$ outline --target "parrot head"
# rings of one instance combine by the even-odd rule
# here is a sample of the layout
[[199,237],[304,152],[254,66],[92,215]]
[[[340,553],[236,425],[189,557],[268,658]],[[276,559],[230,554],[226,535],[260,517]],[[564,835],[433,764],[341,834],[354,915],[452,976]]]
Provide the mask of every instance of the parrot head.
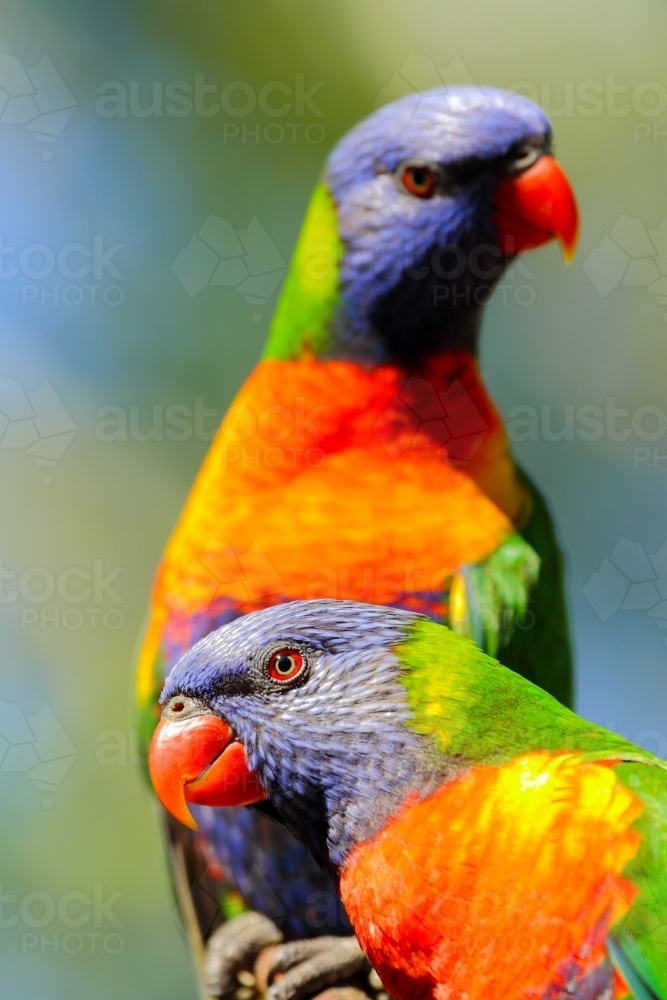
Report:
[[[521,95],[492,88],[450,87],[408,96],[379,110],[352,129],[331,152],[323,179],[334,219],[329,227],[338,241],[335,314],[331,317],[336,352],[403,364],[408,367],[439,351],[464,347],[474,350],[482,309],[504,269],[519,252],[559,239],[567,260],[576,248],[578,221],[576,202],[568,179],[551,153],[551,132],[547,117],[537,105]],[[312,220],[311,249],[322,248],[327,226],[320,210]],[[276,325],[293,322],[299,305],[288,293],[284,306],[286,315]],[[310,263],[300,256],[296,281],[309,285],[302,272]],[[304,310],[305,323],[312,322],[312,311]]]
[[371,836],[411,792],[426,793],[439,785],[452,765],[435,752],[430,740],[409,728],[410,711],[395,647],[406,639],[418,615],[395,609],[338,601],[322,600],[293,602],[250,614],[206,636],[186,654],[168,677],[162,696],[162,717],[151,743],[149,766],[154,787],[165,808],[186,825],[197,828],[188,804],[220,806],[257,805],[304,841],[320,864],[336,868],[357,840]]

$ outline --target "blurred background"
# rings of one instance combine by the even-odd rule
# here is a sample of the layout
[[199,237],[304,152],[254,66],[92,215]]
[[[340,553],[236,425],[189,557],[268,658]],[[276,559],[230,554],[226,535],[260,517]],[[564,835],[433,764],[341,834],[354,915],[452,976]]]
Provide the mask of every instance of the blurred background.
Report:
[[[330,146],[358,119],[399,94],[444,83],[473,81],[521,90],[541,103],[553,119],[557,152],[577,191],[584,223],[578,256],[566,270],[554,244],[529,255],[504,279],[486,313],[482,370],[509,427],[513,448],[550,500],[567,556],[569,597],[577,654],[578,710],[667,757],[667,561],[667,389],[664,376],[667,357],[667,73],[663,59],[667,9],[661,0],[562,0],[558,5],[522,0],[365,0],[216,2],[25,0],[0,6],[0,372],[1,568],[0,792],[1,796],[0,998],[195,998],[197,987],[169,892],[157,822],[133,749],[129,709],[132,659],[154,568],[219,419],[257,357],[311,189]],[[198,235],[210,216],[227,220],[239,240],[224,285],[211,284],[216,260]]]

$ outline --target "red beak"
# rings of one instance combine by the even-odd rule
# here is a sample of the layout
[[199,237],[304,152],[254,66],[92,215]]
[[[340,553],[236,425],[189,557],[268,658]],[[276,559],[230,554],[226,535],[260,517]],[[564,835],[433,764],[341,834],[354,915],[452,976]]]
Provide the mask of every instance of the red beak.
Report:
[[162,718],[154,734],[149,749],[149,769],[154,789],[163,806],[184,825],[197,830],[197,825],[189,810],[187,802],[216,806],[237,806],[246,805],[263,800],[267,796],[257,776],[249,767],[242,744],[236,740],[232,729],[219,717],[209,714],[201,714],[178,721]]
[[565,260],[569,263],[574,256],[578,239],[579,221],[575,196],[566,174],[551,155],[543,155],[534,165],[518,175],[500,182],[496,189],[494,216],[499,238],[499,244],[504,253],[514,255],[523,250],[540,246],[555,238],[559,239]]

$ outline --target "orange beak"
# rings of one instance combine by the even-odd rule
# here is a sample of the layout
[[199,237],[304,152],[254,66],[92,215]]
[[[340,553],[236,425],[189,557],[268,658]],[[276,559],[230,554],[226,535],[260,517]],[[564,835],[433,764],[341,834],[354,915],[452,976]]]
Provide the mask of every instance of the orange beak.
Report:
[[194,830],[198,827],[188,808],[187,802],[216,806],[241,806],[264,800],[267,796],[256,774],[249,768],[244,748],[225,721],[211,714],[201,714],[177,722],[163,718],[154,733],[149,750],[149,769],[154,789],[163,806],[180,822]]
[[501,250],[508,255],[515,255],[524,250],[540,246],[555,238],[559,239],[565,261],[569,263],[573,258],[578,241],[579,219],[575,196],[566,174],[554,158],[544,154],[534,165],[515,177],[501,181],[496,188],[494,216]]

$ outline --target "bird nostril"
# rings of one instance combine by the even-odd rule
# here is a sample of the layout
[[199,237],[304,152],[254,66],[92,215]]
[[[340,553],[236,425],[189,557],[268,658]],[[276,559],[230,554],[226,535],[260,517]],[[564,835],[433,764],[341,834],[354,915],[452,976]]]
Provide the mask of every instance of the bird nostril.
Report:
[[205,706],[197,699],[184,694],[178,694],[171,697],[165,704],[163,708],[163,715],[166,719],[170,719],[176,721],[189,719],[200,714],[206,714]]

